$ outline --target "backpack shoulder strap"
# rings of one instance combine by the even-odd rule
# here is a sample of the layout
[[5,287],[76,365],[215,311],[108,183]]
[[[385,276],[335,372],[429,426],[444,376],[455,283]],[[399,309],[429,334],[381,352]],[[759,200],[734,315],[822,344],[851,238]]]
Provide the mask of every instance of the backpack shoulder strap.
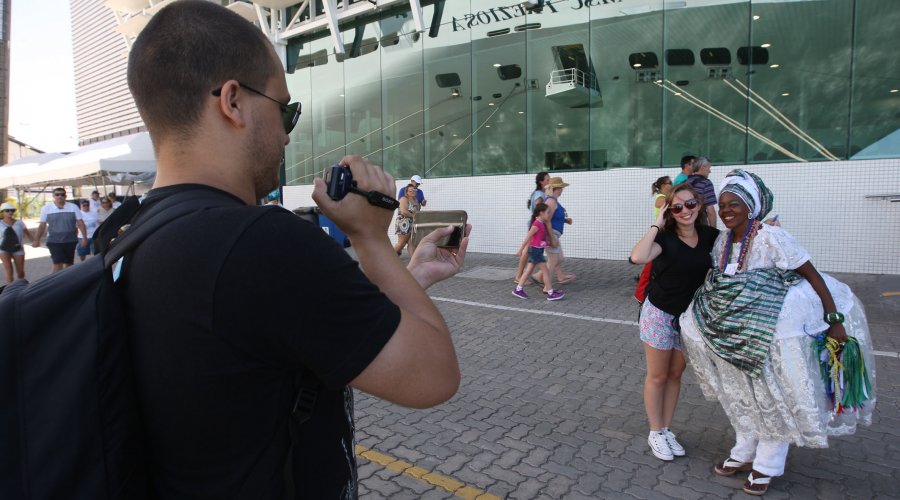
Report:
[[175,193],[147,207],[143,206],[130,208],[133,213],[127,221],[131,223],[122,235],[109,245],[104,254],[104,264],[108,268],[123,256],[138,246],[141,242],[158,229],[176,219],[202,209],[234,199],[226,194],[207,190],[191,190]]

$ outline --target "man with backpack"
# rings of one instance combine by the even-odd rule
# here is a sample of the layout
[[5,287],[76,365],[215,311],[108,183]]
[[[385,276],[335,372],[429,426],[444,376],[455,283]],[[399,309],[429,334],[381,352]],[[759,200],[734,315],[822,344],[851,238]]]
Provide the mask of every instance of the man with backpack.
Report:
[[[337,202],[328,197],[323,181],[316,178],[313,198],[325,214],[349,235],[359,259],[358,265],[319,228],[278,207],[257,207],[255,202],[278,185],[283,149],[300,114],[300,103],[291,103],[282,64],[266,37],[254,25],[219,5],[203,0],[181,0],[158,11],[132,45],[127,81],[153,142],[158,164],[154,187],[145,197],[133,225],[142,223],[142,213],[173,199],[206,199],[204,206],[170,221],[150,235],[116,267],[124,293],[141,417],[145,431],[150,482],[160,498],[282,498],[292,491],[297,498],[356,498],[352,387],[397,404],[424,409],[447,400],[455,393],[461,377],[447,324],[423,288],[455,274],[463,263],[468,237],[457,251],[436,248],[433,240],[453,230],[441,230],[412,257],[407,271],[393,252],[387,233],[393,211],[369,203],[366,197],[352,193]],[[355,155],[339,161],[349,168],[359,190],[391,194],[395,181],[379,167]]]

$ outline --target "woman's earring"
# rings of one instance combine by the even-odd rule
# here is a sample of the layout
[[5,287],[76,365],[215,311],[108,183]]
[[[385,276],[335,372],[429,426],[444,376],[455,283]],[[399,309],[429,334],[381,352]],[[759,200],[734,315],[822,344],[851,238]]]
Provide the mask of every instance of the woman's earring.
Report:
[[748,217],[747,215],[748,220],[752,220],[753,218],[752,213],[748,212]]

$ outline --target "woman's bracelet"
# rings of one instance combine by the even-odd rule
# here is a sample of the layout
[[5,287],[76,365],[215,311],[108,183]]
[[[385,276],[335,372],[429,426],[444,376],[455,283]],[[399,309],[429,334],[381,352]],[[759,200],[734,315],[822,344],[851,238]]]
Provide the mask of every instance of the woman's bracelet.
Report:
[[824,314],[824,321],[829,325],[841,324],[844,322],[845,318],[843,314],[839,312],[829,312]]
[[654,224],[649,227],[651,228],[655,228],[659,231],[661,231],[660,227]]

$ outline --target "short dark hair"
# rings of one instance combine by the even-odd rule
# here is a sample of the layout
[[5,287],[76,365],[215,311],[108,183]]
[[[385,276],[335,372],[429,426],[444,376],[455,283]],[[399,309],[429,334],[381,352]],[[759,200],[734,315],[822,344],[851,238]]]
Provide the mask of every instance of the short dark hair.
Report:
[[66,192],[65,188],[61,187],[58,187],[53,190],[53,192],[54,194],[58,192],[61,192],[65,194]]
[[693,161],[697,158],[696,157],[692,155],[686,155],[681,158],[681,162],[680,164],[683,169],[686,166],[692,166]]
[[171,135],[182,141],[193,137],[204,106],[204,98],[211,98],[211,91],[228,80],[237,80],[250,86],[263,89],[275,72],[270,43],[259,29],[236,13],[206,0],[180,0],[169,5],[155,14],[134,42],[130,53],[127,74],[128,85],[141,116],[156,145],[156,140]]

